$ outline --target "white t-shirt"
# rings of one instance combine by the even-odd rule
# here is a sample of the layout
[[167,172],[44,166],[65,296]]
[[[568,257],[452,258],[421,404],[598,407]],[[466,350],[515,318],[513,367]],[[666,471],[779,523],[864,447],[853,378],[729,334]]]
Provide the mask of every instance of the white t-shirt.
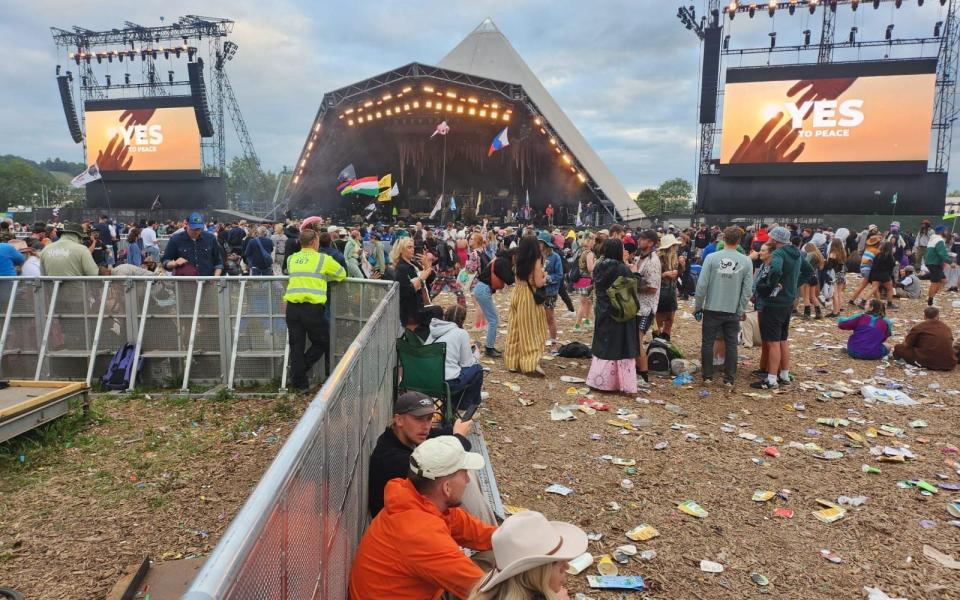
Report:
[[28,256],[21,268],[21,277],[38,277],[42,276],[41,262],[38,256]]
[[147,227],[142,230],[140,234],[140,238],[143,242],[144,248],[148,247],[157,246],[157,235],[153,228]]

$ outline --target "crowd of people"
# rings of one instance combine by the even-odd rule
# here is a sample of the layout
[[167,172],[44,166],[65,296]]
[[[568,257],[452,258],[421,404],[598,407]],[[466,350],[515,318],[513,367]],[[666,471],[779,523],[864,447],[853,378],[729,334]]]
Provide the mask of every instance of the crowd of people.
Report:
[[[859,232],[783,225],[633,229],[618,224],[599,230],[449,224],[441,229],[415,225],[341,227],[316,216],[278,224],[211,223],[195,212],[179,223],[114,225],[106,216],[78,227],[38,224],[25,233],[7,223],[0,232],[0,276],[93,276],[105,274],[195,276],[288,275],[285,300],[291,350],[290,381],[296,389],[308,390],[307,371],[324,356],[329,337],[326,303],[329,286],[348,277],[392,280],[398,283],[400,321],[425,344],[445,343],[444,376],[460,409],[479,405],[483,386],[482,358],[501,360],[506,370],[543,378],[542,358],[574,350],[558,341],[557,310],[574,315],[574,333],[593,331],[587,384],[597,391],[634,394],[655,374],[668,374],[680,353],[671,339],[682,300],[699,323],[701,386],[711,386],[718,366],[724,387],[737,385],[738,349],[743,328],[756,328],[762,345],[759,368],[752,373],[751,388],[770,389],[793,384],[789,339],[792,319],[837,319],[838,329],[851,331],[846,351],[853,360],[890,360],[934,370],[955,369],[960,349],[949,326],[941,321],[938,298],[943,290],[958,291],[960,238],[927,222],[912,236],[894,220],[885,232],[873,224]],[[369,509],[374,518],[360,544],[350,575],[350,598],[436,599],[444,592],[472,600],[565,599],[566,563],[586,550],[586,535],[578,528],[530,511],[511,516],[499,528],[472,472],[485,466],[469,442],[472,420],[456,420],[444,428],[434,399],[412,390],[397,398],[391,423],[378,439],[369,464]],[[899,298],[921,299],[927,281],[924,319],[891,348],[886,342],[896,333],[888,312],[898,310]],[[506,336],[499,348],[501,314],[494,297],[508,292]],[[847,293],[847,275],[859,275],[858,285]],[[473,333],[467,327],[468,305],[474,308]],[[444,307],[435,302],[445,290],[452,300]]]

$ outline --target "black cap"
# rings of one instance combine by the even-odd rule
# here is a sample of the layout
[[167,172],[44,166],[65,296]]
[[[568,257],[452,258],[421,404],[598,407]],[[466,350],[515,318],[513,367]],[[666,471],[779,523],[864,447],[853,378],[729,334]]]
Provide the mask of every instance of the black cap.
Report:
[[433,399],[427,395],[420,392],[410,391],[403,394],[397,399],[394,409],[394,414],[409,414],[413,416],[424,416],[433,414],[437,412]]

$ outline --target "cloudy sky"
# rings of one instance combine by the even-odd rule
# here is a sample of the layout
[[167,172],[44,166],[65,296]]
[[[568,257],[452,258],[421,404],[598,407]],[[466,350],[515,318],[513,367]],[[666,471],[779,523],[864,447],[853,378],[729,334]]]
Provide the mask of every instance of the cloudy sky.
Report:
[[[265,166],[276,171],[295,162],[323,93],[413,61],[435,64],[482,20],[491,17],[629,191],[635,192],[673,177],[695,178],[696,158],[699,43],[677,20],[675,0],[604,0],[595,3],[576,0],[412,0],[402,3],[368,0],[354,0],[347,4],[301,0],[223,0],[134,3],[111,0],[32,0],[26,3],[0,2],[0,34],[9,52],[0,66],[0,154],[19,154],[35,160],[56,156],[82,162],[79,146],[70,141],[53,75],[56,64],[75,66],[54,47],[48,27],[82,26],[96,31],[121,26],[125,19],[151,27],[184,14],[199,13],[236,20],[233,40],[241,47],[228,71],[255,146]],[[855,14],[843,7],[838,13],[837,36],[845,40],[852,25],[859,26],[861,39],[882,39],[886,23],[895,23],[896,36],[929,35],[941,9],[937,0],[931,0],[920,10],[910,1],[898,12],[885,4],[878,12],[865,5]],[[794,16],[758,14],[752,21],[742,14],[727,28],[732,37],[731,48],[767,44],[770,30],[778,31],[778,45],[799,43],[804,28],[818,29],[819,13],[813,22],[803,10]],[[796,52],[730,60],[732,66],[798,61]],[[960,139],[951,171],[960,173]],[[231,155],[239,148],[231,131],[227,138]],[[705,0],[692,0],[701,15]],[[114,78],[121,79],[123,70],[115,63]],[[169,68],[161,58],[157,67],[162,73]],[[953,175],[951,187],[958,187],[960,177]],[[860,58],[882,58],[863,52]],[[888,52],[898,57],[896,46]]]

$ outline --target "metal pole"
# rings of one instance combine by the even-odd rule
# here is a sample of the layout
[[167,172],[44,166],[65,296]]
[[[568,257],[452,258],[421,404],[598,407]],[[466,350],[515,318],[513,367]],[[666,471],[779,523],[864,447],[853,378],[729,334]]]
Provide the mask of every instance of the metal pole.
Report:
[[198,324],[198,317],[201,304],[203,281],[196,281],[197,286],[195,302],[192,318],[190,334],[184,368],[184,375],[181,390],[187,392],[192,361]]
[[231,354],[227,387],[232,390],[234,379],[240,332],[241,316],[244,298],[246,279],[241,279],[234,326],[233,343]]
[[[19,280],[14,280],[13,282],[2,328],[0,332],[0,357],[2,357],[5,344],[9,329],[16,297]],[[2,363],[0,363],[0,368],[2,368]]]
[[287,337],[284,351],[280,387],[279,392],[286,392],[287,372],[290,352],[289,337],[289,330],[287,330]]
[[46,317],[40,349],[38,353],[38,357],[34,380],[39,382],[44,358],[47,349],[50,331],[60,285],[61,281],[55,281],[50,304]]
[[136,384],[137,368],[140,358],[146,321],[148,314],[148,310],[150,295],[152,288],[153,280],[147,282],[145,290],[145,294],[143,302],[141,315],[135,347],[129,386],[128,391],[134,390]]
[[104,316],[106,303],[109,292],[110,281],[103,281],[103,287],[93,339],[88,363],[88,367],[85,381],[88,388],[91,384],[99,342],[102,329],[102,324]]

